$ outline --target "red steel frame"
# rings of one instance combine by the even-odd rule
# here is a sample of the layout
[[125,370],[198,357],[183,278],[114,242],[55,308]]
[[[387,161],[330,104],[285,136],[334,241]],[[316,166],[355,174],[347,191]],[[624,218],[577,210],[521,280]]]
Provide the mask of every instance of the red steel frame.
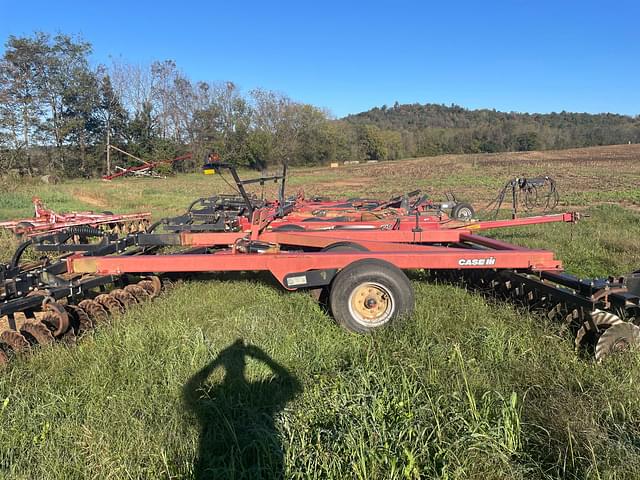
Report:
[[[424,229],[411,217],[400,218],[393,230],[377,228],[374,223],[367,229],[337,229],[297,231],[274,231],[266,228],[270,223],[268,209],[254,212],[251,231],[245,232],[211,233],[184,233],[177,235],[180,245],[206,247],[228,247],[211,253],[158,255],[96,256],[73,255],[67,258],[68,273],[123,274],[127,273],[180,272],[270,271],[285,288],[296,289],[287,284],[286,277],[296,273],[316,270],[341,269],[355,261],[366,259],[378,259],[386,261],[401,269],[509,269],[535,271],[557,271],[562,269],[562,264],[551,251],[529,249],[475,234],[477,230],[542,223],[575,221],[575,214],[565,214],[500,221],[480,222],[461,228],[444,228],[432,225]],[[369,251],[323,252],[280,251],[281,246],[322,248],[345,241],[359,244]],[[242,253],[236,244],[241,241],[261,242],[274,246],[263,253]],[[335,228],[336,223],[326,222]],[[314,223],[313,228],[323,227]]]
[[[466,229],[475,231],[510,227],[559,222],[575,223],[580,217],[577,213],[571,212],[501,220],[479,221],[462,221],[451,219],[447,217],[417,215],[393,214],[377,219],[360,220],[358,216],[367,215],[368,211],[352,211],[353,219],[345,222],[336,222],[332,217],[314,217],[314,222],[304,221],[312,217],[305,215],[301,215],[294,211],[281,218],[277,216],[278,209],[276,205],[256,212],[261,214],[260,222],[273,228],[285,225],[296,225],[306,229],[334,228],[338,226],[352,225],[357,224],[358,228],[387,229],[395,229],[399,228],[411,230],[417,227],[424,229]],[[240,217],[239,223],[242,230],[250,230],[254,222],[244,217]]]
[[[339,237],[344,241],[353,241],[366,240],[375,234],[375,239],[395,242],[426,243],[458,242],[461,234],[493,229],[551,223],[575,223],[579,217],[576,213],[565,213],[505,220],[498,220],[479,222],[463,222],[455,221],[435,222],[420,218],[416,226],[415,217],[410,216],[395,218],[390,221],[336,223],[328,220],[324,222],[282,222],[274,221],[269,223],[270,230],[265,229],[259,234],[259,240],[277,243],[288,243],[279,241],[288,234],[295,234],[295,239],[300,239],[301,234],[307,233],[316,237]],[[253,240],[257,240],[258,236],[254,236],[255,228],[251,229],[251,223],[246,223],[247,230],[239,232],[223,232],[203,233],[181,232],[180,246],[218,246],[231,245],[251,231]],[[295,225],[306,229],[303,231],[278,231],[276,227]],[[306,245],[310,246],[326,246],[324,245]]]

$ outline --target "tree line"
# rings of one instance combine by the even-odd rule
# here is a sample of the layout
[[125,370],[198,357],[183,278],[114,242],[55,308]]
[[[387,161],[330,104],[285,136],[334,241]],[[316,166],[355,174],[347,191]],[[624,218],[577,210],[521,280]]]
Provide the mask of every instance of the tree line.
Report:
[[[352,149],[352,141],[341,131],[340,122],[331,121],[328,112],[314,106],[297,102],[278,92],[256,89],[245,94],[232,82],[193,81],[184,74],[172,60],[157,61],[145,66],[118,61],[94,67],[90,64],[91,45],[84,40],[63,34],[53,36],[45,33],[37,33],[29,37],[8,37],[0,63],[0,167],[1,171],[16,170],[26,174],[58,173],[70,176],[94,176],[115,168],[107,163],[106,146],[110,144],[144,160],[170,159],[189,151],[194,152],[194,160],[181,168],[197,168],[208,151],[216,151],[225,160],[249,167],[262,168],[286,160],[292,165],[317,164],[360,155]],[[124,164],[130,160],[116,154],[114,160]]]
[[187,170],[198,168],[207,151],[217,151],[224,160],[259,169],[285,161],[292,165],[315,165],[348,160],[390,160],[410,156],[562,148],[640,141],[640,122],[638,118],[611,114],[593,115],[562,112],[545,115],[497,112],[493,110],[467,110],[460,107],[428,104],[384,106],[342,119],[332,118],[328,111],[315,106],[294,101],[282,93],[260,89],[243,92],[232,82],[195,81],[186,76],[173,60],[156,61],[146,66],[116,60],[107,65],[91,66],[92,45],[83,39],[63,34],[52,35],[40,32],[26,37],[9,36],[0,61],[0,172],[15,171],[27,175],[55,173],[70,176],[97,176],[129,162],[129,158],[116,155],[110,163],[105,149],[108,143],[144,160],[170,159],[191,150],[194,160],[178,167]]
[[[477,110],[468,110],[456,105],[418,104],[401,105],[397,103],[391,107],[384,106],[346,117],[346,121],[362,128],[374,128],[378,137],[386,137],[378,142],[387,154],[399,152],[399,156],[423,156],[453,153],[491,153],[496,152],[559,149],[640,142],[640,118],[610,113],[594,114],[565,112],[544,114],[502,112],[487,109]],[[397,134],[392,142],[391,132]]]

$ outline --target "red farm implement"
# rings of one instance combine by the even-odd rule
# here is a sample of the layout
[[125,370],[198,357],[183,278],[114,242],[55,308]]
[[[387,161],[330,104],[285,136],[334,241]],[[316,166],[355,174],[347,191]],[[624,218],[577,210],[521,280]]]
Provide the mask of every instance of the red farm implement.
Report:
[[[407,271],[424,270],[428,277],[461,284],[545,313],[574,333],[577,347],[594,346],[598,361],[612,351],[638,341],[640,329],[635,323],[640,316],[640,275],[636,273],[620,279],[582,280],[562,272],[562,264],[551,251],[524,248],[480,235],[484,230],[552,222],[576,222],[579,215],[570,213],[504,220],[476,221],[453,220],[436,205],[420,201],[420,194],[405,195],[388,201],[362,200],[332,202],[325,199],[305,200],[302,194],[287,200],[284,195],[285,174],[242,181],[231,168],[238,195],[219,195],[195,200],[182,216],[157,222],[145,232],[119,236],[97,231],[87,243],[71,243],[72,230],[39,237],[28,246],[47,259],[30,263],[21,262],[21,249],[0,271],[0,355],[6,360],[36,344],[48,344],[57,340],[72,341],[110,314],[117,314],[133,304],[145,302],[160,293],[162,279],[203,272],[270,272],[286,290],[311,290],[326,306],[335,320],[349,330],[364,333],[400,320],[414,312],[414,292]],[[247,193],[245,185],[280,181],[279,199],[267,202]],[[219,163],[217,170],[228,167]]]
[[91,211],[59,213],[45,207],[40,198],[34,197],[33,202],[35,213],[34,217],[0,222],[0,228],[5,228],[22,237],[30,237],[59,231],[71,228],[88,227],[115,233],[129,233],[145,231],[150,219],[150,213],[116,214],[109,212],[96,213]]
[[146,161],[132,155],[125,151],[111,145],[109,145],[107,149],[113,149],[130,157],[141,164],[128,167],[115,167],[117,171],[103,176],[102,179],[108,181],[125,176],[152,177],[162,177],[156,170],[161,166],[170,166],[176,163],[187,160],[192,158],[192,154],[190,153],[170,159],[153,161]]

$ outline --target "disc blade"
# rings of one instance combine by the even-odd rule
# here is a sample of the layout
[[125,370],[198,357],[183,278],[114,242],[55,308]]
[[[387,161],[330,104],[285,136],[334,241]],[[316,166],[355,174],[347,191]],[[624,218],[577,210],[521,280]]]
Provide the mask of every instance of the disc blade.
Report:
[[640,327],[628,322],[622,322],[608,328],[600,337],[596,345],[595,353],[596,361],[601,362],[607,356],[613,353],[630,349],[636,347],[640,342]]

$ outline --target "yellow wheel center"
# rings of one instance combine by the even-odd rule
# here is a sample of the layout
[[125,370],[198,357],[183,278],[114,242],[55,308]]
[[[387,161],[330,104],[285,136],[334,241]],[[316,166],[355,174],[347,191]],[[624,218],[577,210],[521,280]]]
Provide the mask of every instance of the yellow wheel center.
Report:
[[370,320],[375,320],[385,314],[389,308],[389,298],[383,289],[373,284],[364,284],[357,288],[351,297],[352,309],[365,319]]

